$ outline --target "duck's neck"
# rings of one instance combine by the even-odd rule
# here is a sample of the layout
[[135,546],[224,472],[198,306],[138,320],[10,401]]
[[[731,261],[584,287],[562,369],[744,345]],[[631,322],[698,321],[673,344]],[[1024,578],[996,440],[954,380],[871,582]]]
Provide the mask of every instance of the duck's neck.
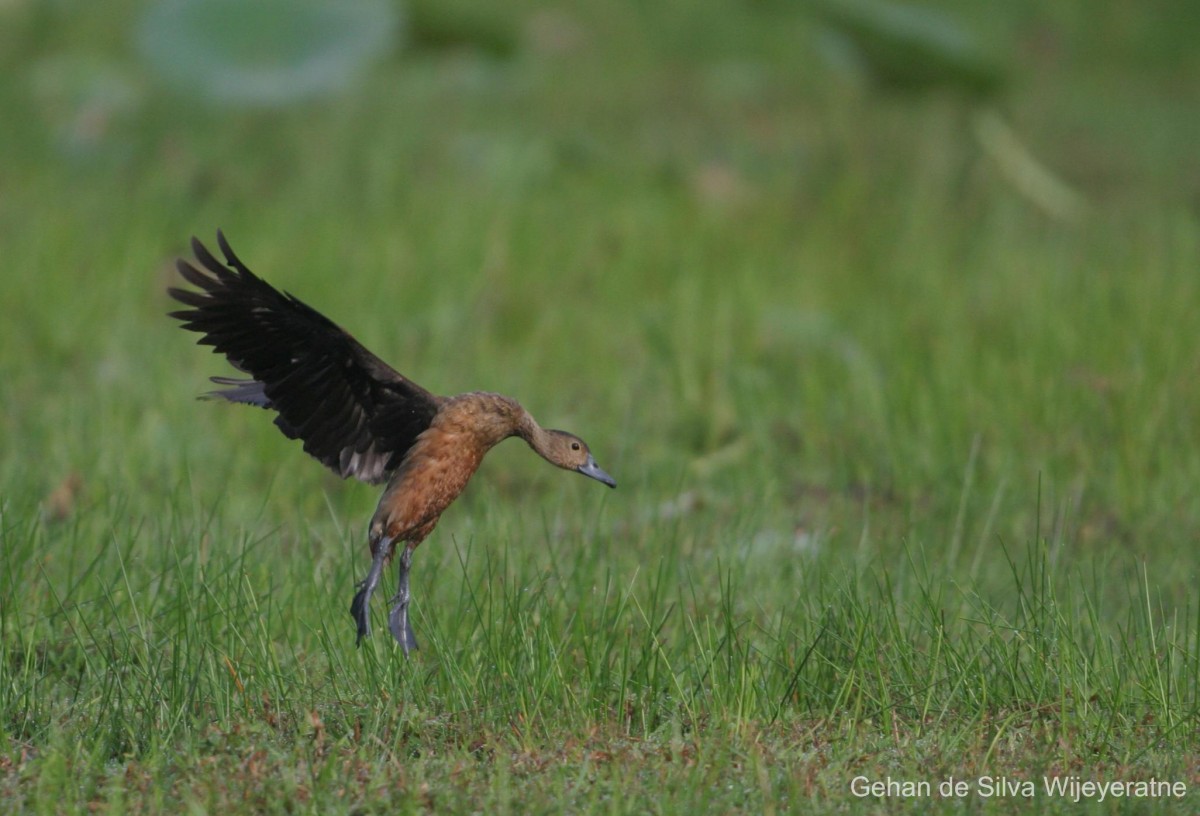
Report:
[[546,459],[549,447],[550,433],[541,427],[527,410],[521,408],[517,419],[514,433],[526,441],[533,450]]

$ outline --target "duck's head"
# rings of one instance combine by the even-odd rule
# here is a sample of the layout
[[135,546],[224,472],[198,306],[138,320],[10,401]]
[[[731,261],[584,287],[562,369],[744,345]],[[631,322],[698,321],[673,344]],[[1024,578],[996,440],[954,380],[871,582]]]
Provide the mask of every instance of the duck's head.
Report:
[[612,488],[617,487],[614,479],[598,466],[587,445],[582,439],[568,432],[557,430],[548,430],[546,434],[543,449],[537,451],[551,463],[568,470],[573,470],[603,483]]

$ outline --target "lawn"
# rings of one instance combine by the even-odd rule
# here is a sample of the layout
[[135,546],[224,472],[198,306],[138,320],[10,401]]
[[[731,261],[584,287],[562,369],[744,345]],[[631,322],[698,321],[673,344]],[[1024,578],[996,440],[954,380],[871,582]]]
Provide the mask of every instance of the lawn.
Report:
[[[168,82],[140,56],[133,33],[146,4],[8,1],[0,13],[0,559],[0,808],[8,812],[707,813],[1196,811],[1200,783],[1200,163],[1196,149],[1200,60],[1185,24],[1189,3],[937,4],[1005,62],[1010,81],[998,106],[1031,155],[1087,202],[1073,218],[1040,207],[973,136],[973,102],[950,90],[898,93],[870,86],[822,58],[824,40],[806,3],[426,3],[409,8],[408,37],[337,94],[267,107],[222,106]],[[230,367],[166,317],[176,258],[220,228],[254,271],[322,311],[405,374],[438,394],[487,389],[516,396],[543,424],[579,433],[620,485],[615,491],[547,466],[516,440],[498,446],[413,560],[414,625],[422,648],[407,661],[387,633],[377,595],[374,636],[356,650],[348,603],[370,560],[365,533],[379,489],[337,479],[282,436],[262,411],[194,399]]]

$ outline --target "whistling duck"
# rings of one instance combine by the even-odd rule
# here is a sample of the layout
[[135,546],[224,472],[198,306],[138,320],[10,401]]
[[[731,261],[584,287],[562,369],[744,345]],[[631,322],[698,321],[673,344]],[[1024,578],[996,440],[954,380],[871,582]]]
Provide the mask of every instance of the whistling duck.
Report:
[[178,273],[201,291],[169,288],[169,295],[191,308],[170,313],[187,329],[202,334],[198,344],[210,345],[249,378],[212,377],[213,382],[224,387],[203,396],[275,410],[274,422],[287,438],[302,440],[304,450],[341,476],[386,486],[368,529],[372,566],[358,586],[350,610],[357,626],[357,645],[370,633],[369,602],[385,566],[401,543],[398,590],[389,615],[389,628],[406,655],[418,647],[408,618],[410,565],[413,550],[432,532],[441,515],[465,487],[488,450],[508,437],[518,436],[548,462],[616,487],[615,480],[599,467],[583,440],[565,431],[543,429],[515,399],[493,393],[473,392],[451,397],[436,396],[391,368],[337,325],[290,294],[281,292],[252,273],[236,256],[219,230],[216,237],[226,262],[218,261],[197,238],[190,243],[200,268],[182,258],[177,261]]

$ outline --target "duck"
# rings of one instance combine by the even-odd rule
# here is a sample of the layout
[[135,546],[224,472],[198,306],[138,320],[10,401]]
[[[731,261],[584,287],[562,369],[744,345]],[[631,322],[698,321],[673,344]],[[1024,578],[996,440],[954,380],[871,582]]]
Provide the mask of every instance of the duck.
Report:
[[372,565],[358,584],[350,607],[359,646],[371,633],[369,604],[386,568],[399,550],[397,590],[390,603],[387,625],[406,656],[419,648],[410,621],[410,572],[414,550],[428,537],[494,446],[511,437],[519,438],[548,463],[616,488],[616,480],[599,466],[584,439],[567,431],[543,428],[516,399],[497,393],[474,391],[452,396],[437,396],[391,367],[331,320],[291,294],[279,290],[254,274],[236,255],[220,229],[216,241],[224,260],[220,260],[195,236],[190,243],[195,262],[183,257],[176,260],[177,273],[195,289],[168,287],[168,295],[188,308],[169,312],[187,330],[200,334],[197,344],[210,346],[245,377],[211,376],[218,388],[200,396],[272,411],[275,425],[288,439],[301,441],[305,452],[342,477],[385,486],[367,530]]

